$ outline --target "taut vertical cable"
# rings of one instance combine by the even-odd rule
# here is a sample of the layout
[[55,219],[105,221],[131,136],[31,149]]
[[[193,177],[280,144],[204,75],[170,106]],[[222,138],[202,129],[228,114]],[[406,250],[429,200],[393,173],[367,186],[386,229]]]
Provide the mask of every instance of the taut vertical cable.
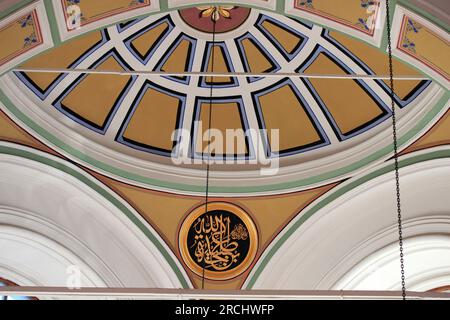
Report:
[[399,251],[400,260],[401,276],[402,294],[403,300],[406,300],[406,290],[404,266],[403,237],[402,214],[401,209],[401,205],[399,175],[398,150],[397,131],[396,115],[394,93],[393,67],[392,54],[391,34],[391,30],[390,11],[389,0],[386,0],[386,12],[388,47],[389,64],[390,82],[390,93],[392,113],[392,130],[393,134],[394,156],[395,175],[396,187],[397,212]]
[[[210,150],[211,144],[211,134],[212,116],[212,112],[214,80],[214,76],[211,76],[210,81],[210,95],[209,106],[208,129],[208,150],[207,155],[208,157],[206,169],[206,180],[205,203],[205,213],[208,212],[209,192],[210,165],[211,149]],[[216,22],[217,21],[213,20],[213,34],[211,50],[211,72],[214,72],[215,58],[215,48],[216,26]],[[205,263],[206,256],[203,257],[202,272],[202,290],[205,286]],[[204,153],[202,149],[202,159],[205,160]]]

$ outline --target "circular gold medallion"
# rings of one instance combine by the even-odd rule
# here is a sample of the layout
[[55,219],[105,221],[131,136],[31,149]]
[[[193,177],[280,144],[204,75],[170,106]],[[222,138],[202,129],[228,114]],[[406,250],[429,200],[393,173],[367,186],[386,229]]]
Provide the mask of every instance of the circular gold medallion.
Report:
[[250,216],[242,209],[238,206],[222,202],[213,202],[208,204],[206,213],[206,205],[202,205],[191,212],[184,221],[181,227],[179,237],[179,245],[181,256],[188,267],[197,275],[202,276],[204,271],[205,278],[215,280],[226,280],[237,276],[241,274],[250,266],[256,255],[258,243],[257,230]]

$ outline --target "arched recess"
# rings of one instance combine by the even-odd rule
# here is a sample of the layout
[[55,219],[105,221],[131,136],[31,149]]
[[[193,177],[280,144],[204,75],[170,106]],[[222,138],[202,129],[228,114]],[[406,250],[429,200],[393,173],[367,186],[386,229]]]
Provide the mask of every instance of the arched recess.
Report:
[[[377,254],[385,254],[386,259],[397,259],[397,264],[393,263],[391,271],[396,268],[390,281],[375,288],[364,287],[364,289],[385,290],[400,289],[400,269],[398,259],[398,239],[394,176],[392,172],[392,161],[371,169],[364,174],[350,179],[328,194],[315,202],[293,221],[277,238],[267,250],[253,270],[243,287],[257,289],[315,289],[322,290],[348,287],[345,279],[361,275],[358,271],[376,258]],[[450,199],[447,194],[450,189],[450,170],[449,147],[438,147],[402,158],[400,172],[405,244],[406,277],[411,281],[411,289],[426,290],[450,276],[449,262],[432,260],[422,261],[424,265],[417,265],[417,247],[422,257],[430,256],[442,243],[449,244],[450,228]],[[436,276],[434,280],[418,278],[418,270],[430,272],[431,277]],[[432,241],[417,245],[421,236],[425,236]]]
[[[438,234],[431,234],[422,236],[412,237],[407,239],[404,249],[407,254],[407,268],[405,271],[407,278],[408,291],[428,291],[447,286],[450,282],[450,235]],[[392,243],[364,259],[359,263],[335,284],[333,288],[337,290],[397,290],[401,287],[399,275],[399,254],[398,243]],[[428,219],[421,221],[421,224],[426,223],[430,225],[446,224],[450,223],[449,219],[442,218],[440,219]]]
[[[107,286],[107,283],[87,264],[67,248],[46,236],[22,227],[13,226],[5,223],[10,222],[17,225],[21,224],[32,223],[28,217],[33,216],[29,213],[25,214],[23,212],[2,208],[0,215],[2,223],[0,226],[0,246],[2,249],[2,254],[0,260],[0,273],[2,277],[23,286],[35,286],[44,285],[51,286],[60,286],[63,284],[70,286],[76,285],[77,281],[71,281],[70,275],[76,276],[79,270],[79,282],[80,287],[98,287]],[[43,220],[38,222],[45,225],[45,221]],[[15,224],[12,220],[16,220]]]
[[0,247],[4,248],[0,257],[0,275],[20,285],[66,286],[68,275],[66,268],[72,265],[78,266],[82,274],[82,285],[89,286],[168,288],[188,288],[192,286],[186,274],[171,251],[147,222],[124,201],[103,185],[74,165],[44,153],[25,147],[1,141],[0,146]]

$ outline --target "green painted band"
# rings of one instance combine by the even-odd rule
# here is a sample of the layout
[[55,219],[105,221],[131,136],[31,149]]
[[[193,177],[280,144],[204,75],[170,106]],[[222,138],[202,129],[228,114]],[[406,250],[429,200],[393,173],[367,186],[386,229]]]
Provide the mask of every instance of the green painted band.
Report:
[[57,22],[54,10],[52,3],[52,0],[44,0],[45,7],[48,19],[51,32],[52,39],[55,47],[61,43],[61,39],[57,24]]

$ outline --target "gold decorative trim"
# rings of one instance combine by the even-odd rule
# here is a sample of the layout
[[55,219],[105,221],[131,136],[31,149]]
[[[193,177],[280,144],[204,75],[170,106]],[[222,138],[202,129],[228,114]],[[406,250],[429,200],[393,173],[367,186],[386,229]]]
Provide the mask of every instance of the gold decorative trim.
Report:
[[[203,271],[206,279],[215,280],[227,280],[240,275],[251,265],[256,256],[258,245],[258,235],[256,227],[250,216],[241,208],[233,204],[222,202],[213,202],[207,204],[207,213],[205,204],[195,209],[186,217],[181,226],[179,234],[179,248],[182,259],[189,269],[199,276],[203,277]],[[216,233],[205,237],[205,232],[201,232],[202,225],[204,227],[205,220],[202,216],[211,218],[215,214],[216,220]],[[244,241],[248,248],[244,250],[245,256],[241,256],[242,251],[239,251],[239,241]],[[192,252],[193,245],[189,246],[192,241],[200,249],[196,249],[197,257],[195,262]],[[197,226],[201,225],[194,240],[190,235]],[[231,218],[234,214],[234,221],[240,221],[231,226]],[[208,231],[215,228],[213,225],[207,225]],[[210,262],[213,260],[214,255],[217,266]],[[203,243],[208,243],[208,249],[203,247]],[[199,239],[205,239],[204,242],[196,241]],[[224,214],[217,213],[217,211],[222,212]],[[212,244],[210,239],[214,239]],[[212,255],[210,250],[214,250]],[[240,256],[241,260],[236,259]],[[205,261],[209,259],[208,263]]]

